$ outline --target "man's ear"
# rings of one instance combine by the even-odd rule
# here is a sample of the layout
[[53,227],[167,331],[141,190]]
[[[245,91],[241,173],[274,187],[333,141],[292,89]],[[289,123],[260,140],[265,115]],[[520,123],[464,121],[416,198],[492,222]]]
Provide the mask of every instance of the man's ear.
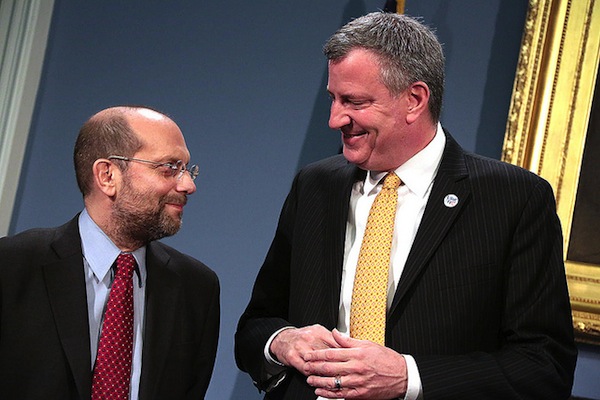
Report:
[[412,83],[407,90],[407,101],[408,105],[407,107],[406,122],[410,124],[416,121],[424,113],[429,114],[429,109],[428,107],[430,95],[430,91],[427,84],[421,81]]
[[108,159],[101,158],[95,161],[93,165],[93,174],[95,186],[107,196],[112,197],[116,194],[116,182],[120,177],[121,171]]

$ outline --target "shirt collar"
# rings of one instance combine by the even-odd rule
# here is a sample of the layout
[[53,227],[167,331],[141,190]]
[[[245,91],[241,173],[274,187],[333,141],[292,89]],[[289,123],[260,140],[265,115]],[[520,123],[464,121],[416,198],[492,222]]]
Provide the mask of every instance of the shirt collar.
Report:
[[[121,252],[120,250],[92,219],[85,208],[81,213],[78,221],[82,245],[83,256],[88,263],[92,272],[99,281],[103,281],[109,272],[117,257]],[[145,283],[146,275],[145,261],[146,257],[146,245],[132,252],[138,266],[137,270],[140,287],[144,281]]]
[[[403,184],[412,192],[421,197],[425,196],[437,172],[443,153],[445,146],[445,136],[440,123],[438,122],[435,136],[427,146],[395,170],[395,172],[400,178]],[[374,189],[388,172],[368,171],[364,184],[364,193],[369,193]]]

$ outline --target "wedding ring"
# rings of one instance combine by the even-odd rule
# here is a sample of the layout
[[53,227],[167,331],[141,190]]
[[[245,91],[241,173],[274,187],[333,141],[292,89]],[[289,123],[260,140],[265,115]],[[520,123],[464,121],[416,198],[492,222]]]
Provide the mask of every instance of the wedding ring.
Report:
[[335,390],[341,390],[342,388],[341,378],[340,377],[336,377],[335,376],[334,381]]

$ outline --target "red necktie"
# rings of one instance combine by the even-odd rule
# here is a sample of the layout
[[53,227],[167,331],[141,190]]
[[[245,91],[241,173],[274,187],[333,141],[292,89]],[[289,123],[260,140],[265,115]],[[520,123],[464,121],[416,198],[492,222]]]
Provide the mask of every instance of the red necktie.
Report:
[[108,300],[98,349],[92,384],[92,400],[128,399],[131,373],[133,340],[133,274],[136,264],[134,257],[130,254],[120,254],[117,259],[117,269]]

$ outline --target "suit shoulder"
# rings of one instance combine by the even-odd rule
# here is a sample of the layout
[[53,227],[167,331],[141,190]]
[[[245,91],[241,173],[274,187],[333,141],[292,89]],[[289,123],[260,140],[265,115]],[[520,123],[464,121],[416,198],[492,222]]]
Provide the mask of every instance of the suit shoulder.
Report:
[[303,170],[308,169],[320,169],[324,168],[326,169],[333,168],[337,168],[348,165],[349,163],[342,154],[338,154],[313,162],[308,164],[302,168]]
[[25,255],[31,255],[41,250],[39,249],[46,249],[48,244],[52,242],[60,228],[34,228],[12,235],[0,238],[0,254],[4,254],[8,252],[16,254],[21,253]]
[[[64,234],[65,230],[69,229],[70,222],[60,227],[54,228],[38,228],[30,229],[14,235],[0,238],[0,268],[3,273],[17,272],[21,274],[27,274],[32,268],[37,269],[38,267],[56,259],[57,255],[54,244],[59,236]],[[77,246],[72,246],[67,250],[70,252],[76,251]]]
[[534,173],[524,168],[502,161],[494,159],[471,153],[467,153],[465,156],[467,169],[469,170],[470,176],[474,176],[480,179],[488,179],[493,180],[498,183],[529,185],[534,186],[544,186],[551,187],[545,179]]
[[218,277],[214,270],[213,270],[201,261],[170,246],[164,243],[156,241],[151,245],[157,246],[168,254],[171,259],[170,263],[178,272],[187,276],[198,276],[203,279],[207,279],[218,283]]
[[498,185],[507,184],[511,184],[517,182],[522,185],[537,187],[550,187],[549,183],[539,176],[530,171],[523,168],[500,160],[487,157],[464,150],[446,130],[446,146],[440,169],[444,171],[452,171],[450,175],[457,176],[466,176],[475,181],[485,182],[487,181],[494,182]]
[[337,170],[337,169],[347,167],[349,164],[347,160],[340,154],[338,154],[309,164],[305,166],[300,170],[299,174],[305,174],[326,173]]
[[296,176],[296,180],[301,181],[312,181],[325,182],[336,179],[341,176],[346,176],[349,174],[361,173],[358,167],[348,162],[343,155],[338,154],[307,165],[300,170]]

